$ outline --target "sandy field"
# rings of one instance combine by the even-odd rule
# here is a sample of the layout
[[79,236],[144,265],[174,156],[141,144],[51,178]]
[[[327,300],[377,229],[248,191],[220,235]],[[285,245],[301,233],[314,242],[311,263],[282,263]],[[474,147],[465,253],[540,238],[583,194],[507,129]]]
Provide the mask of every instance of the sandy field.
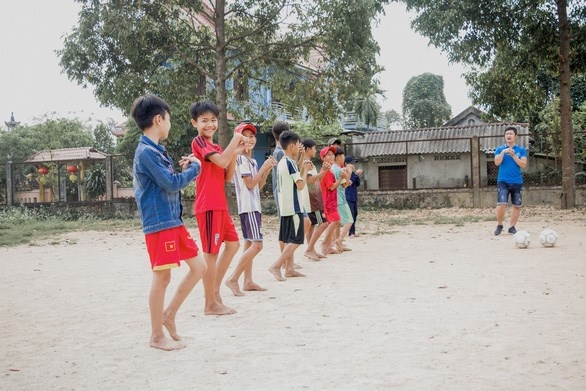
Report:
[[[89,231],[62,234],[44,243],[1,249],[0,347],[0,390],[581,390],[586,390],[586,211],[526,208],[517,227],[530,232],[534,241],[528,249],[517,249],[510,234],[494,237],[493,210],[446,209],[405,212],[364,212],[359,218],[359,237],[346,241],[354,250],[317,262],[304,259],[302,246],[295,257],[308,277],[279,282],[266,270],[278,253],[275,217],[266,217],[264,250],[256,257],[255,280],[269,291],[248,293],[236,298],[224,287],[224,302],[238,311],[234,316],[203,316],[203,288],[200,282],[187,300],[177,318],[178,328],[188,346],[180,351],[166,352],[150,348],[148,301],[151,274],[140,230],[106,233]],[[560,237],[555,248],[543,248],[538,241],[539,232],[546,227],[554,228]],[[173,272],[171,290],[186,270],[185,266]],[[481,220],[467,223],[471,214]]]

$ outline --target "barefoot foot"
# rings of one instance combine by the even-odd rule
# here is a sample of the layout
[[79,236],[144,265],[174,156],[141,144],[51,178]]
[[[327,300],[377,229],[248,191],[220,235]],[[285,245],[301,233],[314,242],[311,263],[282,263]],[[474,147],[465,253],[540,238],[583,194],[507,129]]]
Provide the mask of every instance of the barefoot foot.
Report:
[[293,269],[291,270],[286,272],[285,276],[288,277],[306,277],[306,275],[297,271],[298,270]]
[[243,290],[248,291],[267,291],[267,288],[262,287],[257,284],[253,282],[248,282],[250,283],[245,283],[243,287]]
[[279,268],[272,267],[267,270],[279,281],[287,281],[285,280],[287,279],[282,276],[280,268]]
[[177,341],[164,337],[162,338],[151,338],[150,343],[150,347],[166,351],[179,350],[185,348],[185,344],[179,341]]
[[180,341],[182,339],[181,338],[177,333],[176,329],[175,320],[174,318],[168,318],[164,317],[163,320],[163,325],[167,330],[172,339],[176,341]]
[[237,312],[235,310],[222,304],[218,302],[218,303],[213,304],[205,307],[204,310],[204,314],[207,315],[229,315],[234,314]]
[[240,289],[237,281],[233,281],[227,280],[226,279],[225,284],[231,290],[235,297],[236,296],[244,296],[244,294]]
[[321,260],[317,253],[313,251],[309,252],[305,252],[304,255],[306,257],[309,259],[316,261],[320,261]]

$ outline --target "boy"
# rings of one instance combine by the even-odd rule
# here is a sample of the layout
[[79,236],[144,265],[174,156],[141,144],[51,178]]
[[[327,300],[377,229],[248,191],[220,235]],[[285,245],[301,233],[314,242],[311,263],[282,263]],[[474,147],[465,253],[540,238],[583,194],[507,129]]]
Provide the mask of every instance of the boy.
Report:
[[499,236],[503,229],[502,223],[504,218],[505,208],[510,197],[513,208],[510,221],[509,233],[514,234],[517,232],[515,226],[519,217],[522,204],[522,198],[523,180],[521,170],[527,168],[527,152],[525,148],[516,144],[517,134],[517,128],[513,126],[509,126],[505,129],[504,136],[506,144],[500,146],[496,148],[494,161],[495,165],[499,167],[497,182],[497,206],[496,210],[497,220],[497,227],[494,233],[495,236]]
[[[336,227],[339,227],[341,219],[338,210],[337,189],[345,178],[347,181],[347,175],[343,172],[337,180],[331,168],[324,175],[321,180],[320,184],[324,206],[324,211],[329,224],[325,231],[321,249],[323,254],[336,254],[341,252],[337,247],[333,247]],[[336,151],[335,147],[324,147],[320,152],[320,157],[323,163],[328,163],[333,168],[334,164],[334,155]]]
[[238,263],[232,275],[226,280],[225,285],[230,288],[235,296],[243,296],[244,294],[240,289],[238,282],[240,276],[244,271],[243,291],[266,291],[266,289],[256,284],[252,279],[252,265],[254,257],[262,250],[263,244],[260,190],[265,184],[270,171],[277,162],[271,155],[258,170],[257,161],[252,156],[252,151],[256,143],[257,130],[251,123],[240,123],[233,132],[240,133],[248,139],[243,153],[237,156],[234,180],[242,232],[244,239],[244,250]]
[[346,177],[341,182],[341,186],[338,186],[337,190],[338,194],[337,193],[338,210],[341,221],[341,230],[339,225],[336,232],[337,238],[335,241],[335,245],[339,251],[348,251],[352,250],[343,243],[354,221],[353,220],[351,212],[347,202],[345,189],[350,185],[350,171],[344,167],[345,156],[344,151],[340,148],[336,148],[334,161],[335,163],[332,168],[336,179],[341,177],[342,173],[346,173]]
[[[304,254],[308,258],[317,261],[327,256],[320,253],[315,250],[315,245],[328,225],[323,209],[323,203],[321,191],[319,183],[321,179],[331,167],[329,163],[323,163],[318,173],[313,163],[307,177],[307,184],[302,191],[304,194],[304,200],[308,214],[309,219],[311,223],[305,233],[308,246]],[[301,141],[304,147],[303,156],[304,161],[315,159],[316,153],[316,142],[311,139],[305,139]]]
[[[231,262],[239,247],[239,239],[231,217],[229,213],[224,187],[225,182],[230,182],[234,174],[236,156],[244,150],[246,138],[241,134],[236,132],[224,152],[221,147],[213,142],[213,137],[218,128],[218,119],[219,111],[215,104],[209,101],[200,101],[193,104],[190,109],[192,125],[197,129],[199,135],[192,140],[192,152],[201,162],[202,167],[201,173],[196,180],[196,197],[194,205],[194,212],[198,224],[204,257],[208,269],[203,279],[205,298],[204,315],[223,315],[232,314],[237,311],[224,305],[220,295],[220,285]],[[220,247],[224,241],[225,248],[220,253]]]
[[356,161],[354,157],[350,155],[347,155],[344,160],[345,166],[350,172],[350,184],[345,190],[346,200],[351,211],[353,222],[350,228],[349,233],[349,237],[353,238],[358,236],[355,226],[357,218],[358,212],[358,188],[360,185],[360,177],[364,171],[361,169],[355,169],[354,165]]
[[280,137],[280,144],[284,151],[284,156],[277,166],[277,193],[279,201],[279,212],[280,218],[279,241],[283,243],[283,250],[278,258],[269,270],[279,282],[287,280],[281,274],[281,267],[285,264],[285,277],[306,277],[301,273],[296,271],[293,265],[294,252],[304,242],[304,209],[301,203],[301,191],[305,185],[307,170],[311,162],[306,163],[300,173],[296,162],[302,145],[297,134],[290,131],[284,131]]
[[[180,190],[195,179],[201,170],[200,162],[192,155],[182,158],[179,162],[183,172],[175,173],[173,161],[159,141],[167,139],[171,125],[170,118],[170,109],[167,103],[155,95],[145,95],[134,100],[130,113],[143,133],[136,148],[133,165],[133,181],[135,198],[140,216],[147,249],[150,259],[153,276],[149,299],[151,327],[150,347],[168,351],[185,347],[176,330],[175,319],[177,311],[193,288],[206,272],[206,265],[198,255],[198,248],[183,223],[181,213]],[[168,306],[164,309],[165,292],[171,277],[170,270],[179,266],[182,259],[190,269],[181,282]],[[166,337],[162,327],[166,328],[172,339]]]

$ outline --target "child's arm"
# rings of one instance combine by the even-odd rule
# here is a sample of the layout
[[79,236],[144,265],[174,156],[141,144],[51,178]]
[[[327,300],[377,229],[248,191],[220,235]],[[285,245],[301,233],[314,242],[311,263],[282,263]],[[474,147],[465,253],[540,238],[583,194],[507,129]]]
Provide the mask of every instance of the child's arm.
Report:
[[247,138],[240,133],[235,133],[230,142],[226,148],[221,154],[217,153],[210,155],[208,159],[213,163],[221,168],[230,170],[230,165],[232,164],[231,171],[232,169],[232,176],[233,176],[235,165],[235,160],[236,156],[244,150],[246,139]]
[[263,164],[254,177],[249,176],[242,178],[245,184],[248,189],[251,190],[258,185],[261,189],[265,184],[268,176],[273,167],[278,163],[276,161],[271,155]]
[[303,163],[301,171],[301,178],[296,181],[296,185],[298,190],[302,190],[305,186],[306,181],[308,172],[312,164],[311,160],[305,160]]
[[320,181],[327,171],[331,168],[331,164],[327,162],[324,162],[319,172],[315,175],[309,176],[307,179],[308,183],[313,184]]
[[192,155],[181,158],[180,163],[183,169],[182,173],[170,172],[168,165],[173,160],[165,161],[159,153],[155,153],[151,150],[147,150],[148,152],[143,154],[140,158],[140,162],[145,168],[147,175],[160,187],[168,191],[173,192],[179,191],[195,179],[201,170],[201,165],[199,160]]

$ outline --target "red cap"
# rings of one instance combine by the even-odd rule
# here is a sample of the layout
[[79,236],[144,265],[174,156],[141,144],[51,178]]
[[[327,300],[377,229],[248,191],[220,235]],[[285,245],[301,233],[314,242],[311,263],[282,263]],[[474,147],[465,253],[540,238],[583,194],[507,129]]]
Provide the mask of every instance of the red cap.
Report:
[[320,158],[323,159],[327,153],[331,151],[331,152],[335,154],[336,152],[336,148],[332,146],[328,146],[330,147],[324,147],[320,152]]
[[234,133],[242,133],[246,130],[249,130],[253,132],[255,136],[257,133],[257,129],[250,123],[241,123],[234,129]]

